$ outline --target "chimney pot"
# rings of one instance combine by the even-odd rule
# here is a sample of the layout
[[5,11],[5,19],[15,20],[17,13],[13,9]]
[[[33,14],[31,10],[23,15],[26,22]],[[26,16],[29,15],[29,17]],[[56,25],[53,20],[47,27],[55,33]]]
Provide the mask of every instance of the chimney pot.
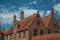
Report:
[[13,18],[13,22],[14,24],[17,20],[16,19],[16,15],[14,14]]
[[24,11],[21,11],[21,19],[24,19]]
[[39,11],[37,11],[37,14],[39,14]]
[[52,8],[50,12],[51,17],[52,16],[54,11],[54,8]]

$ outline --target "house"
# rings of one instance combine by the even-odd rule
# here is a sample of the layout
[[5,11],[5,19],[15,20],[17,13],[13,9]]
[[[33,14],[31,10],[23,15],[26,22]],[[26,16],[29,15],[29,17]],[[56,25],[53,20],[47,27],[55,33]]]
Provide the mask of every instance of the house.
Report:
[[1,37],[5,39],[1,39],[4,40],[32,40],[33,35],[34,36],[41,35],[49,34],[58,33],[60,32],[59,29],[60,31],[59,27],[60,27],[58,24],[57,20],[54,16],[54,11],[53,7],[50,11],[50,15],[46,16],[42,18],[41,17],[38,10],[37,13],[35,13],[32,15],[26,18],[24,18],[24,11],[21,11],[21,16],[20,14],[21,18],[19,21],[17,21],[16,16],[15,14],[13,17],[13,22],[9,30],[2,30],[0,34],[3,35],[1,34],[5,35]]

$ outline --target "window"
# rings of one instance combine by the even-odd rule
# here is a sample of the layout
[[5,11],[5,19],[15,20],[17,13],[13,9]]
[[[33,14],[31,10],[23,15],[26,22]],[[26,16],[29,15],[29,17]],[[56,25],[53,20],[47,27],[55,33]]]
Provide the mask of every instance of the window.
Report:
[[19,38],[21,38],[21,33],[19,33]]
[[16,34],[14,34],[14,39],[16,40]]
[[10,34],[10,40],[12,40],[12,34]]
[[40,30],[40,35],[43,35],[44,31],[42,30]]
[[6,40],[8,40],[8,34],[6,37]]
[[48,28],[48,34],[52,33],[51,32],[50,28],[49,30]]
[[54,22],[54,27],[55,29],[56,25]]
[[57,33],[57,31],[54,32]]
[[4,35],[2,33],[2,38],[0,39],[4,40]]
[[38,35],[37,34],[37,29],[34,29],[34,36]]
[[37,24],[40,24],[40,20],[37,20]]
[[25,34],[25,30],[23,33],[23,37],[24,39],[26,35]]

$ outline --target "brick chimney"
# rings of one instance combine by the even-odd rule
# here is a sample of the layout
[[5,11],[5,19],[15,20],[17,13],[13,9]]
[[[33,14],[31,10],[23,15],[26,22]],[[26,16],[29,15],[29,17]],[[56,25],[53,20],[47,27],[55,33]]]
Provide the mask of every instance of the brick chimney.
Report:
[[37,11],[37,14],[39,14],[39,11]]
[[24,11],[21,11],[21,19],[24,19]]
[[17,20],[16,19],[16,15],[14,14],[13,18],[13,22],[14,24]]
[[53,7],[50,11],[50,15],[53,16],[54,14],[54,9]]

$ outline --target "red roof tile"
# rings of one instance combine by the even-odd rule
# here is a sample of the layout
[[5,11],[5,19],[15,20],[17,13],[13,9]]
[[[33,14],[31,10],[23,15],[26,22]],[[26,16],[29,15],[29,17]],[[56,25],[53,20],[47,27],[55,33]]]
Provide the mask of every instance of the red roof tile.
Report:
[[19,30],[21,30],[25,29],[29,27],[33,20],[36,15],[32,15],[34,16],[31,16],[27,18],[22,22],[20,22],[21,26],[20,26]]
[[42,18],[42,21],[46,27],[47,27],[47,26],[49,23],[51,16],[49,15],[50,16],[46,16]]
[[14,31],[14,25],[12,25],[8,31],[8,33],[10,33]]
[[8,31],[6,30],[1,30],[1,32],[5,35],[6,35]]

